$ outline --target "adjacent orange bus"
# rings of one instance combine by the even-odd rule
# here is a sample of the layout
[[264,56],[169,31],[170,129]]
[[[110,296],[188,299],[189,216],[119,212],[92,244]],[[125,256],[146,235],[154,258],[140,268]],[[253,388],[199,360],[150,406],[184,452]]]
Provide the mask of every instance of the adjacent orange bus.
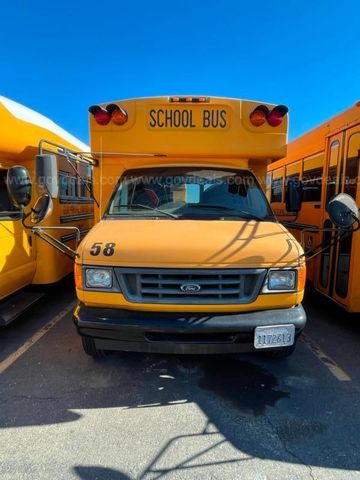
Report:
[[[290,143],[286,157],[273,163],[268,167],[267,194],[275,213],[283,211],[287,184],[290,179],[303,181],[303,200],[301,210],[296,220],[286,224],[290,230],[303,244],[304,248],[311,250],[314,246],[322,242],[329,243],[335,234],[331,229],[333,227],[326,208],[329,201],[336,195],[342,192],[349,194],[358,202],[360,197],[359,186],[360,122],[360,101],[352,107]],[[357,270],[360,260],[360,235],[349,235],[339,243],[334,243],[308,262],[307,269],[307,278],[317,290],[329,297],[350,312],[360,312],[360,287],[356,280]]]

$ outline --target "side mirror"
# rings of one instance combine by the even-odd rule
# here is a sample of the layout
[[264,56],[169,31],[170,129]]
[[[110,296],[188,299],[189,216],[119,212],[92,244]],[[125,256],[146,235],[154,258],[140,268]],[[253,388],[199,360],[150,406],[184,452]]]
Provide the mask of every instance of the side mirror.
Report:
[[53,207],[53,203],[51,198],[49,194],[42,194],[37,200],[33,207],[30,215],[30,219],[33,224],[37,224],[44,220],[52,213]]
[[295,180],[289,179],[287,186],[286,192],[285,199],[286,208],[287,212],[298,213],[301,209],[303,193],[303,186],[301,180]]
[[57,198],[59,193],[58,177],[57,160],[56,155],[50,154],[43,154],[41,155],[36,155],[35,160],[36,160],[35,165],[36,182],[38,186],[43,187],[38,193],[41,195],[44,191],[49,194],[53,198]]
[[341,193],[336,196],[328,203],[327,208],[328,213],[331,220],[337,227],[346,229],[351,228],[354,223],[359,220],[359,210],[357,205],[354,199],[350,195],[343,193]]
[[25,167],[19,166],[14,166],[8,169],[6,183],[9,196],[11,200],[15,207],[19,208],[23,208],[29,204],[31,200],[32,190],[32,185],[30,176],[28,171]]

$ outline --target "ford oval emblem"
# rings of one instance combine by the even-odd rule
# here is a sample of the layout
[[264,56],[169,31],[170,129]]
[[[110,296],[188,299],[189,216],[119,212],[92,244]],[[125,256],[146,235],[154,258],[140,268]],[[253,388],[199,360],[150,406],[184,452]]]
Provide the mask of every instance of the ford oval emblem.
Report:
[[185,293],[194,294],[198,293],[201,289],[201,286],[197,284],[188,283],[180,286],[181,291]]

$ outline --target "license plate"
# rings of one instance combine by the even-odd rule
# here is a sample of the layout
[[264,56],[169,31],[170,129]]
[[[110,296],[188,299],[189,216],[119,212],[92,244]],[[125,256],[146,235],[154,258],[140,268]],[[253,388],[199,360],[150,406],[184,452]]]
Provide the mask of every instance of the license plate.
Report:
[[288,324],[290,325],[272,326],[261,326],[255,328],[254,345],[256,349],[283,347],[290,346],[294,344],[295,336],[295,329],[294,325]]

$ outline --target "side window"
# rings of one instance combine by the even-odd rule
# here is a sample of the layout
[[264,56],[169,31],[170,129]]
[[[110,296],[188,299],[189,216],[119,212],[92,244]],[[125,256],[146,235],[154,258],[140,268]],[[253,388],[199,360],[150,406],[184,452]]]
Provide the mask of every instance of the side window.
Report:
[[72,197],[76,197],[77,195],[77,182],[76,177],[72,176],[70,178],[70,196]]
[[337,140],[332,143],[330,147],[329,158],[328,162],[329,162],[328,172],[326,184],[327,191],[326,192],[326,204],[336,195],[338,187],[337,182],[338,177],[337,176],[337,170],[339,154],[339,150],[340,144]]
[[304,187],[303,194],[303,202],[320,202],[321,198],[322,182],[323,167],[317,167],[319,168],[314,168],[303,173],[303,183]]
[[313,156],[304,159],[303,174],[302,180],[303,184],[303,202],[320,202],[321,198],[323,178],[324,151]]
[[85,177],[83,182],[82,179],[79,183],[79,196],[82,198],[90,198],[90,192],[93,192],[92,191],[92,183],[90,179],[85,179]]
[[271,172],[268,172],[266,176],[266,189],[269,189],[271,185],[271,179],[272,177]]
[[303,202],[320,202],[321,200],[322,184],[322,180],[323,168],[321,167],[304,172],[303,177]]
[[287,166],[286,170],[285,185],[286,191],[289,180],[292,180],[296,182],[299,182],[300,178],[300,171],[301,163],[302,162],[298,161],[294,163]]
[[11,213],[9,216],[9,212],[10,212],[14,212],[15,214],[20,211],[20,210],[13,206],[8,194],[7,189],[6,182],[7,170],[5,169],[0,169],[0,217],[4,217],[4,216],[8,217],[10,216],[12,217]]
[[59,191],[60,197],[68,197],[70,194],[70,188],[69,179],[69,175],[64,173],[60,173],[59,176]]
[[344,192],[350,195],[355,199],[356,199],[357,184],[359,172],[360,145],[360,131],[350,136],[348,143],[348,147],[346,165],[344,183]]
[[271,202],[271,189],[272,177],[272,173],[270,172],[268,172],[266,176],[266,196],[269,202]]
[[82,178],[78,178],[78,196],[81,198],[91,198],[91,196],[90,192],[92,192],[92,171],[91,167],[88,166],[78,172]]
[[275,178],[272,180],[271,191],[271,202],[273,203],[278,202],[282,202],[283,179],[283,178],[284,177],[278,177],[280,178]]
[[80,188],[77,183],[77,179],[76,177],[65,172],[60,172],[59,175],[59,189],[60,197],[73,197],[73,198],[77,197],[80,192]]

